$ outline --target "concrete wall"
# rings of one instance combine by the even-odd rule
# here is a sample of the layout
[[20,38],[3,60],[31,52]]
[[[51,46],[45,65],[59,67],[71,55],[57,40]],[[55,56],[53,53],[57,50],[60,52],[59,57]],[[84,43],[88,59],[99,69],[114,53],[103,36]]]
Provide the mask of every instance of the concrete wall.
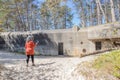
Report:
[[83,31],[81,30],[79,31],[75,33],[74,32],[74,36],[73,43],[74,41],[73,48],[73,54],[76,56],[81,56],[81,54],[88,54],[89,53],[89,49],[88,45],[89,47],[88,40],[88,36],[87,31]]
[[51,31],[47,30],[49,31],[42,31],[26,32],[5,32],[0,34],[0,38],[0,43],[4,43],[2,42],[1,41],[2,41],[6,42],[4,44],[0,44],[2,46],[4,45],[3,49],[4,48],[6,50],[21,52],[22,52],[26,51],[24,49],[25,42],[28,35],[30,34],[34,36],[34,41],[36,41],[34,42],[39,41],[39,43],[37,47],[35,48],[35,52],[36,54],[47,55],[58,55],[58,43],[62,42],[63,44],[63,51],[64,55],[68,55],[72,53],[67,54],[69,53],[67,52],[71,52],[72,47],[73,43],[72,40],[73,32],[72,30],[58,31],[60,30],[55,31]]
[[120,39],[120,24],[118,23],[114,23],[112,24],[98,25],[97,27],[93,27],[87,28],[88,30],[88,39],[101,39],[110,38],[114,38],[119,37]]
[[[39,43],[37,47],[35,48],[35,52],[36,54],[47,55],[59,55],[59,47],[58,49],[59,43],[63,43],[63,55],[76,56],[80,56],[89,54],[95,52],[96,50],[95,45],[96,47],[95,42],[101,41],[100,42],[102,43],[101,50],[112,48],[114,47],[113,42],[116,41],[114,38],[120,39],[120,30],[119,23],[115,23],[117,24],[112,24],[100,25],[95,27],[83,28],[80,29],[77,27],[76,26],[71,29],[67,29],[51,30],[36,31],[28,32],[8,32],[0,33],[0,47],[1,45],[0,49],[4,48],[4,49],[12,51],[22,52],[26,51],[24,49],[25,42],[28,35],[30,34],[34,36],[34,42],[39,41]],[[115,25],[114,26],[114,27],[111,26]],[[112,42],[110,41],[113,40]],[[116,40],[119,41],[120,41],[120,40]],[[112,35],[113,34],[115,35]]]
[[105,49],[110,49],[114,47],[111,41],[107,40],[109,41],[102,41],[102,47],[103,51]]

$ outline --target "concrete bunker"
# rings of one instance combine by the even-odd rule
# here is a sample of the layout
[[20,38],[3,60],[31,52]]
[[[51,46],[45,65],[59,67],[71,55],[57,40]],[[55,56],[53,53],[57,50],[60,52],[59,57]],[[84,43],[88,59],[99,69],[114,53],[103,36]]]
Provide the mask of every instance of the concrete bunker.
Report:
[[[34,36],[35,42],[38,40],[39,41],[39,45],[36,47],[35,51],[37,54],[44,55],[63,55],[74,56],[87,55],[93,53],[100,52],[98,51],[108,50],[113,48],[120,47],[120,28],[118,29],[116,34],[112,35],[113,32],[111,26],[113,24],[106,24],[106,27],[101,25],[99,25],[96,27],[83,28],[79,29],[76,27],[74,27],[70,29],[66,29],[50,30],[42,30],[29,32],[4,32],[0,34],[0,43],[1,47],[0,49],[4,48],[5,49],[20,51],[24,51],[24,46],[26,37],[30,34]],[[106,33],[103,32],[103,30],[107,30]],[[115,25],[114,28],[116,28]],[[118,25],[120,25],[119,23]],[[5,46],[2,46],[3,45]]]

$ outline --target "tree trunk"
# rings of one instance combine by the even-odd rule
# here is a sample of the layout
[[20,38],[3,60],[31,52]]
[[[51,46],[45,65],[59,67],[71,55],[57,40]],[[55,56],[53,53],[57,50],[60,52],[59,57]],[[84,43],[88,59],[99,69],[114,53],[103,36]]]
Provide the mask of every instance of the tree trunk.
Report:
[[29,5],[27,0],[26,2],[26,21],[27,27],[27,31],[30,30],[29,17]]
[[82,27],[83,27],[87,26],[84,24],[86,23],[85,20],[84,10],[82,0],[81,2],[81,23]]
[[[98,3],[101,11],[105,20],[106,21],[106,18],[105,13],[101,5],[100,0],[98,0]],[[106,22],[105,22],[105,23],[106,23]]]
[[119,15],[118,13],[119,17],[119,22],[120,20],[120,1],[118,0],[118,5]]
[[111,12],[112,22],[115,22],[116,20],[115,16],[114,7],[113,0],[110,0]]
[[97,22],[99,26],[100,22],[100,12],[99,3],[98,2],[100,1],[96,0],[97,10]]
[[105,22],[108,23],[109,21],[108,22],[107,11],[107,1],[105,0],[104,6],[105,8],[105,20],[106,18]]
[[90,21],[90,26],[94,25],[93,24],[93,22],[92,17],[93,19],[92,14],[92,1],[90,4],[90,11],[89,9],[90,13],[90,18],[89,23]]

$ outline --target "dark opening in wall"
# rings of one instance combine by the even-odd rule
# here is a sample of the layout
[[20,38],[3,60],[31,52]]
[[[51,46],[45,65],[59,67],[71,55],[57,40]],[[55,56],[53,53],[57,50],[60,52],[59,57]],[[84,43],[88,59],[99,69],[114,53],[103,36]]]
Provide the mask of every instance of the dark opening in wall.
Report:
[[113,44],[115,47],[120,47],[120,41],[114,41]]
[[58,53],[59,55],[63,55],[63,43],[61,42],[59,43],[58,44]]
[[80,43],[83,44],[83,42]]
[[86,49],[81,50],[84,52],[82,53],[86,53]]
[[0,49],[3,49],[5,45],[5,42],[3,38],[1,36],[0,39]]
[[101,45],[102,47],[101,42],[95,42],[96,51],[97,50],[101,50]]

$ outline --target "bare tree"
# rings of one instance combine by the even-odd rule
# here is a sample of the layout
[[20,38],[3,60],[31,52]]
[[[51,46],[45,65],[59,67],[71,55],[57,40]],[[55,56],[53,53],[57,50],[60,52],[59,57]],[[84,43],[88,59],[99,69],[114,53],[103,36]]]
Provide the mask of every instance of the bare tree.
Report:
[[98,26],[100,23],[100,11],[99,4],[99,0],[96,0],[97,10],[97,20]]
[[112,21],[113,22],[115,22],[116,21],[114,8],[113,0],[110,0],[111,11]]
[[106,20],[105,13],[102,7],[100,0],[98,0],[98,5],[99,3],[100,10],[102,13],[105,20],[104,20],[106,24]]

